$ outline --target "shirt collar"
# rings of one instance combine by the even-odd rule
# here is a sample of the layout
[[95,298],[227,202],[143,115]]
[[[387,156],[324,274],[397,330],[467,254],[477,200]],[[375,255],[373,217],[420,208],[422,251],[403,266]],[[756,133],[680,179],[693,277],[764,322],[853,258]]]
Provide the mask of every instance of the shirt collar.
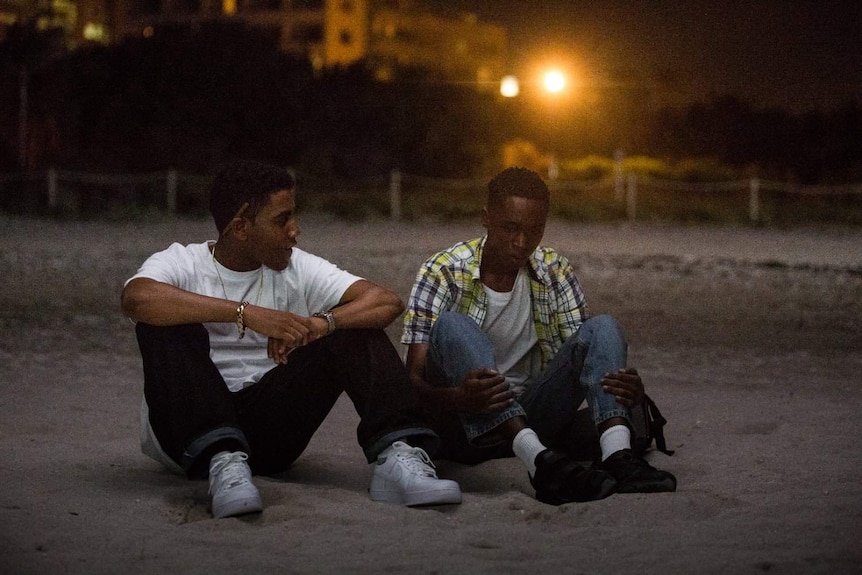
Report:
[[[531,278],[541,282],[544,275],[540,266],[540,258],[538,254],[541,248],[537,247],[528,259],[527,264],[527,270]],[[480,272],[481,274],[481,260],[487,238],[487,234],[479,238],[475,253],[475,266],[472,272],[472,277],[475,282],[481,282]]]
[[480,273],[481,275],[481,264],[482,256],[487,238],[487,234],[484,234],[478,241],[475,251],[475,265],[472,270],[472,277],[474,282],[480,282],[481,280]]

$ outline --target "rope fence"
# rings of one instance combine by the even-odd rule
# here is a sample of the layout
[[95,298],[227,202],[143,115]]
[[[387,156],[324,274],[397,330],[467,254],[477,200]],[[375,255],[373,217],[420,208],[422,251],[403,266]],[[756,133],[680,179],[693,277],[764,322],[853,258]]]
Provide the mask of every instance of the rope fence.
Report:
[[[818,199],[821,203],[839,199],[862,213],[862,184],[806,186],[751,178],[717,182],[690,182],[667,180],[645,175],[616,173],[613,177],[591,180],[548,180],[556,203],[602,202],[626,220],[659,219],[672,207],[678,217],[686,218],[686,212],[697,212],[699,202],[728,203],[728,208],[745,214],[736,218],[754,224],[764,222],[765,208],[810,198]],[[118,211],[132,207],[156,209],[170,214],[206,212],[206,195],[212,177],[170,170],[140,174],[111,174],[49,169],[40,172],[0,174],[0,208],[10,211],[61,213],[98,213],[110,209]],[[358,180],[348,180],[296,173],[300,194],[310,207],[357,218],[370,214],[382,214],[394,220],[430,213],[445,216],[479,211],[484,203],[486,180],[432,178],[412,175],[393,170],[390,174]]]

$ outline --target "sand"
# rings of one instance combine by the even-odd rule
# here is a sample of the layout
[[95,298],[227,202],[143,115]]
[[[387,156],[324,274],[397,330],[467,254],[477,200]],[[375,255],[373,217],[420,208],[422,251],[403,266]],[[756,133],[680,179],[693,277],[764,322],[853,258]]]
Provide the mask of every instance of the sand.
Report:
[[[171,475],[139,452],[137,419],[143,377],[130,323],[118,312],[120,286],[146,256],[173,241],[188,242],[213,237],[213,225],[202,220],[135,223],[61,222],[0,217],[0,533],[0,573],[513,573],[862,573],[862,452],[858,445],[862,382],[862,230],[841,228],[789,230],[655,225],[578,225],[550,222],[544,243],[557,247],[574,261],[594,313],[614,313],[625,326],[631,345],[630,359],[668,419],[667,438],[676,455],[649,454],[650,462],[677,475],[680,489],[672,494],[616,495],[602,501],[553,507],[536,502],[522,466],[512,458],[469,467],[440,461],[439,475],[459,481],[465,496],[462,505],[412,510],[372,502],[367,495],[370,471],[353,437],[357,419],[348,402],[340,401],[301,459],[287,474],[257,480],[266,508],[262,514],[219,520],[210,518],[206,484]],[[394,289],[406,299],[418,263],[435,250],[481,233],[473,221],[454,224],[370,222],[350,225],[312,214],[302,220],[301,246]]]

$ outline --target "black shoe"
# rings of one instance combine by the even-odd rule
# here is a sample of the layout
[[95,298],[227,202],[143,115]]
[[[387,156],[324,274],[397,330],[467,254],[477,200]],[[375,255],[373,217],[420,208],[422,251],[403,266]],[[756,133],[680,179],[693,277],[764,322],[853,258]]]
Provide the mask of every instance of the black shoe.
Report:
[[614,493],[616,489],[616,481],[607,473],[599,469],[582,467],[563,454],[546,449],[536,457],[536,471],[534,476],[529,479],[536,491],[536,498],[541,502],[552,505],[559,505],[571,502],[583,502],[602,499]]
[[672,492],[676,490],[676,479],[671,473],[654,468],[641,458],[634,455],[630,449],[624,449],[614,453],[601,463],[601,468],[615,478],[618,483],[617,493],[641,493]]

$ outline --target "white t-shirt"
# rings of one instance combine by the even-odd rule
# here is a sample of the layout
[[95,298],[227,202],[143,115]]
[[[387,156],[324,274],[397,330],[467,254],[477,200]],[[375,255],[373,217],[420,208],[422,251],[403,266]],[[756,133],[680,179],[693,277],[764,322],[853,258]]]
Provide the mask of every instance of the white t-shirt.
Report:
[[[349,286],[361,278],[343,270],[324,259],[293,247],[289,264],[283,271],[276,271],[264,266],[256,270],[245,272],[232,271],[215,261],[210,250],[213,242],[185,245],[175,243],[166,249],[149,257],[132,278],[149,278],[172,285],[191,292],[238,302],[247,301],[253,305],[287,311],[306,317],[316,312],[326,311],[336,306]],[[238,336],[235,323],[204,323],[210,338],[210,355],[230,390],[237,391],[256,382],[276,364],[267,355],[267,337],[249,329],[242,340]]]
[[497,368],[504,376],[517,397],[524,391],[540,365],[536,353],[538,340],[532,316],[532,310],[527,272],[522,268],[517,277],[512,290],[508,292],[498,292],[482,284],[488,298],[488,309],[481,328],[494,346]]

